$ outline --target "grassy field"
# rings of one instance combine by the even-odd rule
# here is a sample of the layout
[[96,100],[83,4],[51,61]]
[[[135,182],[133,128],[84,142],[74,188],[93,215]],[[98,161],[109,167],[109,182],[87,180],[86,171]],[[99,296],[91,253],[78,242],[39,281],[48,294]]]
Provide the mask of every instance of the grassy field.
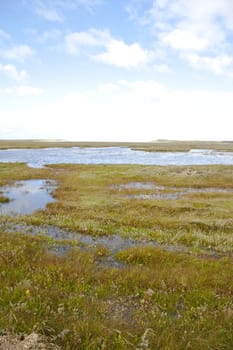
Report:
[[[54,193],[57,202],[49,204],[46,209],[27,216],[11,217],[0,216],[0,346],[8,338],[12,343],[15,339],[22,344],[25,336],[36,333],[46,349],[167,349],[233,349],[233,220],[233,166],[177,166],[161,167],[157,166],[99,165],[55,165],[40,169],[29,168],[24,164],[0,164],[0,185],[27,179],[51,179],[56,181],[58,186]],[[70,231],[98,237],[116,235],[145,242],[150,241],[159,243],[159,247],[145,246],[126,248],[116,253],[115,258],[121,265],[117,268],[102,264],[110,252],[98,245],[90,249],[84,249],[81,245],[67,241],[60,243],[72,247],[66,255],[53,254],[48,250],[58,242],[42,236],[32,237],[24,235],[23,230],[12,235],[11,228],[18,223],[38,227],[48,225]],[[0,197],[0,203],[8,199]],[[176,252],[178,246],[185,249]],[[165,249],[168,245],[175,251]],[[35,349],[39,348],[38,342]]]
[[23,148],[40,148],[63,147],[111,147],[115,146],[122,147],[128,147],[135,150],[149,151],[153,152],[154,151],[170,151],[172,152],[177,151],[181,151],[185,152],[194,149],[209,149],[221,151],[228,151],[233,152],[233,141],[186,141],[164,140],[157,141],[151,142],[83,142],[51,140],[0,140],[0,149]]

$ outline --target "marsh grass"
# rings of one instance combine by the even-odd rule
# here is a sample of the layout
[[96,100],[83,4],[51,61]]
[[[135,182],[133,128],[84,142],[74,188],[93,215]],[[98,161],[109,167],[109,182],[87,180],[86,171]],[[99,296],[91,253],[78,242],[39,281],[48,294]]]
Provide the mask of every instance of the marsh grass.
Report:
[[[58,201],[48,205],[46,211],[40,211],[30,216],[22,216],[15,220],[35,225],[50,224],[64,229],[96,235],[109,235],[116,234],[126,237],[141,239],[151,239],[163,244],[179,244],[191,247],[208,249],[231,254],[233,247],[232,233],[233,225],[232,219],[233,205],[233,166],[211,166],[173,167],[113,165],[55,165],[41,169],[32,169],[23,164],[0,164],[1,184],[11,183],[17,180],[40,178],[55,180],[59,186],[52,193]],[[148,200],[140,199],[132,199],[129,195],[148,193],[152,193],[153,189],[127,188],[122,187],[120,192],[117,186],[133,182],[151,183],[157,186],[164,186],[166,194],[173,193],[175,188],[182,188],[203,189],[203,192],[191,193],[175,200],[153,198]],[[216,189],[216,192],[208,192],[209,188]],[[219,192],[222,188],[224,192]]]
[[219,261],[202,260],[182,254],[168,253],[155,248],[136,248],[125,250],[118,254],[118,259],[128,263],[124,269],[101,268],[95,263],[99,253],[84,252],[75,247],[67,256],[59,257],[46,253],[42,238],[33,238],[20,235],[0,234],[0,308],[0,329],[7,329],[13,334],[29,334],[34,331],[45,336],[48,342],[52,342],[64,349],[157,349],[184,349],[188,347],[192,349],[202,349],[206,343],[212,349],[229,349],[233,346],[232,327],[233,322],[232,286],[232,261],[226,258]]
[[1,193],[0,195],[0,203],[8,203],[9,202],[9,198],[4,196],[1,196]]
[[[232,223],[233,201],[231,192],[192,193],[177,200],[131,200],[127,195],[137,193],[144,193],[144,189],[124,189],[120,191],[114,186],[134,182],[148,182],[165,187],[168,194],[172,187],[233,189],[233,166],[159,167],[155,166],[101,165],[56,165],[40,169],[32,169],[19,164],[0,164],[0,185],[28,179],[53,179],[59,184],[53,194],[58,201],[48,205],[46,210],[31,215],[15,217],[0,216],[0,220],[10,229],[0,233],[0,329],[7,329],[12,335],[38,333],[44,336],[48,343],[54,343],[62,349],[181,349],[233,349],[233,304]],[[74,242],[62,242],[72,247],[69,252],[62,256],[49,253],[49,248],[55,247],[59,242],[42,237],[26,237],[23,233],[11,235],[10,226],[17,223],[32,225],[54,225],[67,230],[95,235],[110,235],[115,234],[143,240],[153,240],[162,244],[184,245],[191,250],[189,254],[170,252],[151,247],[134,247],[117,253],[116,259],[126,264],[120,269],[101,266],[98,262],[110,253],[102,247],[97,247],[92,250],[85,250]],[[223,258],[216,260],[206,255],[195,254],[195,248],[213,250],[228,254]]]
[[[50,170],[60,187],[54,192],[58,202],[48,206],[48,210],[33,216],[29,220],[50,223],[70,230],[99,235],[119,234],[126,237],[157,239],[160,243],[185,244],[189,246],[198,246],[225,252],[231,252],[233,247],[231,238],[232,228],[233,193],[233,174],[231,166],[223,166],[169,167],[137,166],[114,166],[56,165]],[[145,189],[124,189],[120,191],[114,187],[115,185],[126,184],[133,181],[154,183],[155,185],[166,186],[165,193],[173,192],[175,187],[205,189],[212,188],[228,190],[230,192],[215,192],[191,193],[177,200],[152,199],[148,200],[128,198],[129,194],[145,193]]]
[[128,147],[132,149],[144,151],[159,151],[161,152],[168,151],[172,152],[177,151],[186,152],[192,149],[202,149],[222,151],[233,151],[233,141],[187,141],[165,140],[160,140],[152,142],[79,142],[52,140],[48,141],[44,140],[0,140],[0,149],[29,148],[40,148],[63,147],[67,148],[72,147]]

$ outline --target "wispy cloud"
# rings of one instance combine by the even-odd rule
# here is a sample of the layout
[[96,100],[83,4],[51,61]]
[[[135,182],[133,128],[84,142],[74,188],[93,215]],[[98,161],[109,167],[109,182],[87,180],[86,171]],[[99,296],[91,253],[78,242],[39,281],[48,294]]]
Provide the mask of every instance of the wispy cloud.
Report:
[[43,90],[39,88],[36,88],[31,86],[25,85],[18,85],[20,86],[15,86],[7,88],[1,91],[8,95],[24,97],[35,96],[41,95],[43,92]]
[[57,3],[57,5],[62,7],[65,8],[73,9],[81,7],[83,7],[87,9],[92,11],[93,10],[98,6],[102,5],[106,0],[72,0],[68,1],[64,0],[55,0],[55,3]]
[[37,6],[35,10],[36,14],[40,16],[49,21],[58,22],[62,22],[63,20],[63,16],[57,12],[59,11],[53,8],[49,8],[42,4],[41,4]]
[[[150,59],[150,52],[142,48],[137,42],[130,44],[126,44],[124,41],[113,38],[108,31],[102,31],[94,29],[90,29],[89,31],[85,32],[76,32],[68,34],[65,38],[66,44],[66,48],[68,53],[73,55],[77,55],[83,52],[87,51],[90,57],[95,60],[101,62],[118,67],[126,68],[130,68],[137,67],[141,65],[146,64]],[[96,54],[96,48],[98,52]]]
[[108,31],[102,31],[94,29],[90,29],[89,31],[83,32],[74,32],[69,34],[65,36],[66,49],[68,53],[72,55],[76,55],[80,54],[83,48],[85,49],[90,48],[101,47],[105,46],[111,41],[111,37]]
[[4,50],[1,50],[0,53],[0,57],[1,57],[12,60],[24,61],[27,57],[32,56],[34,53],[33,49],[30,46],[26,45],[16,45]]
[[29,1],[24,1],[25,6],[26,5],[30,4],[36,14],[41,17],[49,21],[56,22],[62,22],[65,20],[67,11],[76,10],[80,8],[84,8],[92,13],[96,7],[102,4],[105,0],[31,0]]
[[61,37],[62,33],[60,30],[56,29],[51,29],[51,30],[43,32],[44,33],[40,33],[40,35],[41,41],[45,41],[56,40]]
[[204,56],[200,56],[196,54],[192,54],[194,55],[190,55],[187,57],[191,65],[196,68],[209,70],[213,72],[218,75],[227,74],[228,74],[229,70],[229,67],[232,71],[232,65],[233,61],[232,57],[225,55],[218,56],[212,57]]
[[27,72],[24,70],[16,70],[18,69],[14,66],[16,65],[8,64],[4,64],[6,65],[0,64],[0,72],[3,72],[4,74],[12,79],[19,81],[24,81],[28,76]]
[[172,71],[167,64],[156,64],[154,65],[153,66],[154,70],[160,73],[171,73]]

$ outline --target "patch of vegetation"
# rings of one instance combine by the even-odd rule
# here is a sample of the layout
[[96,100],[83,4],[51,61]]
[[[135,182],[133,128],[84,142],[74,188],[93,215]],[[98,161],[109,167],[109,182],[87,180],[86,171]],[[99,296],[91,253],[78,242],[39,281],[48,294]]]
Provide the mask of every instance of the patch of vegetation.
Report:
[[232,261],[226,258],[219,261],[200,260],[186,255],[164,252],[154,248],[134,248],[120,253],[118,257],[128,263],[127,267],[121,270],[98,267],[95,262],[96,254],[86,253],[75,247],[67,256],[59,257],[49,254],[44,249],[40,238],[31,238],[20,235],[0,234],[0,329],[7,329],[13,334],[30,334],[34,331],[63,349],[187,349],[202,349],[206,347],[217,349],[231,349],[233,345],[232,325],[233,319],[233,310],[232,295],[233,291],[232,276],[233,270]]
[[[119,269],[101,266],[98,261],[108,255],[108,251],[100,247],[88,251],[69,241],[63,243],[72,246],[65,256],[48,253],[58,242],[40,237],[35,238],[0,230],[0,329],[6,329],[12,335],[36,333],[43,337],[43,341],[63,349],[138,349],[195,349],[232,349],[233,345],[233,266],[232,261],[233,241],[232,237],[233,227],[232,217],[233,207],[233,166],[199,166],[173,167],[114,165],[55,165],[40,169],[35,169],[19,164],[0,164],[1,185],[20,180],[42,178],[56,180],[58,185],[54,195],[58,201],[48,205],[47,209],[28,216],[11,217],[0,216],[1,222],[7,224],[53,225],[67,230],[95,235],[117,235],[144,240],[153,240],[161,244],[176,246],[181,244],[190,250],[189,254],[170,252],[151,247],[135,247],[117,253],[116,258],[125,264]],[[131,199],[130,194],[153,193],[153,189],[116,187],[131,182],[143,182],[166,187],[165,192],[172,193],[175,188],[214,188],[227,190],[223,192],[192,192],[177,200],[153,199]],[[220,259],[195,253],[196,248],[217,251],[226,255]]]
[[[23,164],[0,164],[1,180],[2,185],[9,182],[34,178],[47,178],[56,180],[58,187],[54,192],[57,202],[49,204],[46,211],[39,211],[32,216],[19,217],[17,221],[35,225],[48,224],[54,225],[64,229],[96,235],[109,235],[116,234],[126,237],[156,241],[161,244],[177,244],[195,248],[203,248],[231,254],[233,249],[232,233],[233,229],[232,215],[233,209],[233,166],[170,166],[166,167],[152,166],[116,165],[53,165],[48,168],[36,169],[29,168]],[[166,186],[165,190],[167,194],[174,192],[174,188],[202,188],[204,192],[192,192],[176,200],[154,198],[149,200],[139,199],[132,199],[130,195],[142,193],[152,193],[154,189],[123,188],[119,191],[116,185],[129,183],[136,182],[151,183],[155,185]],[[215,188],[216,192],[204,191],[209,188]],[[218,191],[224,189],[223,193]]]
[[3,203],[1,204],[6,203],[10,202],[9,201],[9,198],[8,198],[4,196],[1,196],[0,194],[0,204]]
[[59,202],[49,205],[48,210],[26,219],[31,223],[49,223],[69,230],[98,235],[118,234],[127,237],[142,239],[152,239],[164,244],[180,244],[188,246],[211,249],[223,252],[232,252],[233,247],[232,234],[232,222],[233,200],[232,192],[214,193],[192,193],[177,200],[165,200],[153,199],[149,200],[137,199],[132,200],[129,195],[146,191],[135,189],[116,190],[113,185],[135,181],[150,182],[161,185],[167,186],[166,192],[172,191],[174,187],[187,187],[206,188],[211,187],[228,189],[232,191],[233,175],[232,166],[194,167],[164,167],[142,166],[113,166],[57,165],[53,167],[59,186],[55,194]]
[[41,168],[29,168],[26,164],[22,163],[0,163],[0,186],[3,186],[7,184],[11,184],[16,181],[20,180],[41,179],[41,177],[45,179],[49,179],[50,177],[51,171],[47,168],[39,169]]
[[72,141],[50,140],[0,140],[0,149],[29,148],[43,148],[62,147],[66,148],[73,147],[128,147],[132,149],[137,150],[155,152],[157,151],[162,152],[166,151],[173,152],[186,152],[192,149],[204,149],[222,151],[226,151],[233,152],[233,141],[187,141],[165,140],[161,140],[150,142],[76,142]]

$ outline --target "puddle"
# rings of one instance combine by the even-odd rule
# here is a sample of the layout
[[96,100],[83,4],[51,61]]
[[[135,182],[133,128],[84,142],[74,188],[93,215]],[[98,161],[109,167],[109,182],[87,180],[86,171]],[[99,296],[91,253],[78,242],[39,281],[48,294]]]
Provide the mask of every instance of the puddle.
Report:
[[[84,248],[88,246],[92,248],[94,247],[101,246],[108,249],[112,254],[114,254],[124,249],[137,246],[159,246],[156,242],[152,241],[136,241],[116,235],[106,236],[94,236],[85,234],[75,233],[63,230],[57,227],[49,225],[36,226],[23,224],[0,224],[0,228],[6,231],[17,232],[21,232],[25,234],[32,235],[40,235],[44,236],[58,240],[70,240],[75,241],[83,246]],[[174,251],[180,250],[182,248],[177,247],[169,248]]]
[[233,189],[215,188],[193,188],[173,187],[169,187],[157,185],[153,183],[147,182],[130,182],[128,183],[111,186],[112,189],[117,189],[120,191],[133,189],[138,190],[153,190],[153,193],[142,193],[130,194],[126,196],[126,198],[143,199],[161,199],[176,200],[181,198],[189,194],[194,193],[233,193]]
[[[99,257],[96,261],[97,264],[102,267],[108,267],[120,269],[124,268],[127,264],[125,262],[119,261],[115,258],[113,254],[110,254],[110,255]],[[72,246],[70,245],[62,245],[57,244],[48,248],[47,251],[51,254],[61,257],[65,256],[71,252]],[[94,252],[95,247],[97,246],[92,246],[88,245],[90,246],[79,246],[79,248],[83,251]]]
[[111,186],[112,189],[117,189],[121,191],[121,190],[130,189],[137,189],[152,190],[150,189],[157,190],[163,190],[166,188],[163,186],[155,185],[154,183],[148,182],[128,182],[130,183],[115,185]]
[[18,181],[12,186],[8,185],[1,188],[1,195],[8,198],[10,202],[0,204],[0,213],[6,215],[14,215],[31,214],[35,211],[40,209],[44,209],[48,203],[55,202],[55,200],[51,194],[55,187],[55,182],[46,180],[28,180],[26,181]]
[[[63,256],[69,253],[73,245],[66,241],[72,240],[72,243],[76,243],[81,250],[88,251],[92,251],[97,247],[103,247],[108,249],[108,255],[102,257],[97,260],[98,265],[105,267],[124,268],[127,264],[119,261],[115,258],[115,254],[127,248],[142,247],[156,247],[168,251],[178,253],[189,253],[190,251],[189,247],[178,245],[163,245],[156,242],[148,240],[142,241],[138,241],[116,235],[96,237],[91,235],[70,232],[51,225],[36,226],[23,224],[0,223],[0,229],[4,232],[9,232],[13,233],[20,232],[29,235],[37,235],[44,236],[55,239],[58,241],[65,241],[64,245],[57,243],[51,247],[49,247],[47,251],[58,256]],[[215,259],[219,259],[225,256],[214,251],[203,251],[202,256],[204,258]]]
[[178,193],[163,193],[165,194],[160,193],[158,194],[144,194],[132,195],[128,195],[127,198],[141,199],[145,200],[150,199],[162,199],[175,200],[180,198],[187,193],[182,193],[184,194]]

